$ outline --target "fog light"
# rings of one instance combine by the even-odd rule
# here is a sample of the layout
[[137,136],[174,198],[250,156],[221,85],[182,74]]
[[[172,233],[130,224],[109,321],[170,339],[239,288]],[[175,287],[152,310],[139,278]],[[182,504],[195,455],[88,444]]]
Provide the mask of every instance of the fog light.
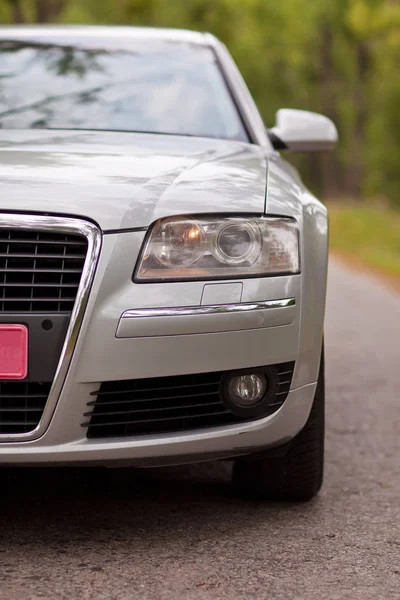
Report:
[[261,400],[263,399],[267,391],[267,380],[266,376],[260,373],[258,374],[253,374],[252,373],[234,376],[229,379],[228,388],[228,394],[231,401],[239,407],[251,407],[257,404]]

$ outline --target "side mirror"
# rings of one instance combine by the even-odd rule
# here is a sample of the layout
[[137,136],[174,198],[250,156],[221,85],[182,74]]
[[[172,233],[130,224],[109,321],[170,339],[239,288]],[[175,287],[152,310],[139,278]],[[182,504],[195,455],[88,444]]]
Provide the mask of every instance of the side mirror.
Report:
[[294,152],[312,152],[333,150],[337,144],[338,138],[338,132],[333,122],[328,118],[322,115],[306,111],[290,109],[282,109],[277,112],[276,119],[276,125],[268,131],[269,137],[275,149],[280,150],[288,150]]

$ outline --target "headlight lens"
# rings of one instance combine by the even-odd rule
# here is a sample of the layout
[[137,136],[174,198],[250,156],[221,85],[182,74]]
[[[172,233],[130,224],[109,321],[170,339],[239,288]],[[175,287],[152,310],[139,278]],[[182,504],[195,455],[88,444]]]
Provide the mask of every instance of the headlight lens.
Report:
[[236,223],[228,221],[227,223],[222,225],[214,239],[214,255],[222,264],[237,265],[246,263],[250,265],[254,263],[260,255],[262,248],[262,239],[259,227],[253,223],[249,222]]
[[273,217],[258,218],[254,217],[173,217],[157,221],[149,232],[136,269],[135,281],[214,279],[299,273],[300,265],[299,256],[298,225],[293,219]]
[[204,253],[205,247],[205,232],[199,223],[191,220],[178,219],[158,223],[153,232],[151,243],[151,251],[156,261],[161,266],[168,268],[175,266],[179,268],[189,267],[201,259]]

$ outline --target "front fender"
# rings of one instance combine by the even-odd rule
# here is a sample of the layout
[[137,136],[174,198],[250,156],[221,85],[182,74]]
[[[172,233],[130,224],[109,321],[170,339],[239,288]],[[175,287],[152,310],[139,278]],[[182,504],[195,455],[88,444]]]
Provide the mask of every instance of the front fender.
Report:
[[301,315],[299,341],[298,358],[292,384],[293,389],[309,383],[317,381],[323,337],[327,283],[329,235],[327,209],[308,192],[303,192],[302,259],[301,304]]
[[317,381],[323,335],[327,282],[328,252],[328,216],[326,207],[313,196],[303,184],[296,170],[278,156],[270,158],[268,165],[268,184],[266,198],[266,214],[289,216],[296,219],[299,224],[301,235],[301,310],[298,355],[295,371],[292,383],[292,389],[300,387]]

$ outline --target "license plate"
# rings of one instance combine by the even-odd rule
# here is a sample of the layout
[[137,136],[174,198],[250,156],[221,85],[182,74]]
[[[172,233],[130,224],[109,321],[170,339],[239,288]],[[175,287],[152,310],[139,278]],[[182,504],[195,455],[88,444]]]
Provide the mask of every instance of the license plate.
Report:
[[25,325],[17,324],[0,324],[0,380],[11,379],[18,380],[23,379],[27,376],[28,366],[28,330]]

